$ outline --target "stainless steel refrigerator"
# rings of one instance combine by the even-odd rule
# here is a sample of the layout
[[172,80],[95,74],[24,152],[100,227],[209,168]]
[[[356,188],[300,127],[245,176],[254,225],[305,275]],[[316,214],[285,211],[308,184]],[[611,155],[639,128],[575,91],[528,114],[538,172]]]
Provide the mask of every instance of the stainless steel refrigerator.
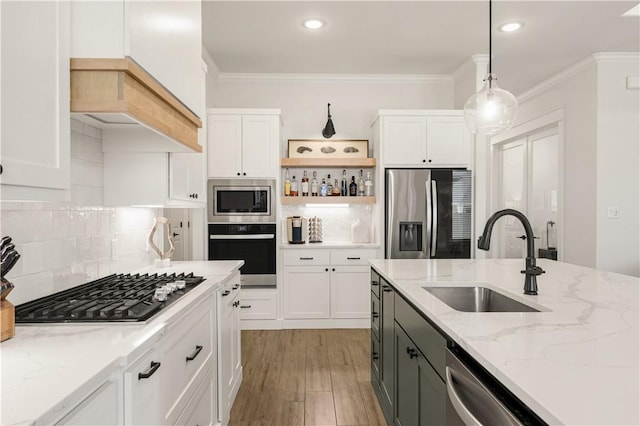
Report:
[[471,249],[472,195],[471,171],[459,169],[386,169],[385,178],[385,257],[395,259],[416,259],[470,258]]

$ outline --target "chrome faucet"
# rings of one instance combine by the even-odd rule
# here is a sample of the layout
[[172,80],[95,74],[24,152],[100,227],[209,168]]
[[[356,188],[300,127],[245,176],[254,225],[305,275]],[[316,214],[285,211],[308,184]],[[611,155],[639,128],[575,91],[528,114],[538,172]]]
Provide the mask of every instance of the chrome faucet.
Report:
[[482,235],[479,237],[477,247],[482,250],[488,251],[490,247],[491,232],[496,221],[501,217],[507,215],[513,216],[520,220],[525,230],[526,235],[522,238],[527,240],[527,255],[525,263],[525,270],[520,271],[525,275],[524,294],[531,295],[537,295],[538,293],[536,276],[546,273],[542,268],[536,265],[533,230],[528,220],[525,215],[518,211],[513,209],[505,209],[496,212],[489,218],[486,224]]

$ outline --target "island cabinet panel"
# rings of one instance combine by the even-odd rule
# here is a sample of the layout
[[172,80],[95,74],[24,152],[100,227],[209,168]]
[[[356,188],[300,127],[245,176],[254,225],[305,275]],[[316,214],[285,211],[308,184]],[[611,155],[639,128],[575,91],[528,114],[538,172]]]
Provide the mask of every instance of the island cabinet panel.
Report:
[[429,425],[445,425],[446,384],[436,373],[417,346],[396,322],[394,334],[396,360],[395,377],[395,394],[394,425],[398,426]]
[[388,424],[400,426],[405,425],[435,425],[444,424],[446,390],[445,381],[445,368],[447,340],[433,325],[419,314],[396,290],[392,285],[372,269],[371,274],[371,306],[372,318],[371,347],[372,353],[371,374],[373,386]]
[[106,382],[84,400],[61,420],[55,424],[68,426],[75,425],[82,426],[90,424],[93,425],[113,425],[121,423],[122,408],[121,400],[120,381],[110,380]]

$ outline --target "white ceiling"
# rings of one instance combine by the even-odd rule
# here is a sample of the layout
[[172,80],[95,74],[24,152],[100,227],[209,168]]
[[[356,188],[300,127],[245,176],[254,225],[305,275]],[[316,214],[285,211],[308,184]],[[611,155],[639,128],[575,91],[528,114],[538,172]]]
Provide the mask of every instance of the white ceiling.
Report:
[[[488,53],[488,1],[223,1],[205,0],[203,7],[203,41],[221,73],[399,74],[451,74],[474,54]],[[640,18],[620,16],[636,5],[638,1],[493,1],[493,28],[509,20],[525,21],[525,28],[515,33],[493,32],[493,70],[497,75],[501,87],[519,94],[593,53],[602,52],[640,52]],[[312,16],[328,23],[323,29],[313,32],[303,28],[302,21]]]

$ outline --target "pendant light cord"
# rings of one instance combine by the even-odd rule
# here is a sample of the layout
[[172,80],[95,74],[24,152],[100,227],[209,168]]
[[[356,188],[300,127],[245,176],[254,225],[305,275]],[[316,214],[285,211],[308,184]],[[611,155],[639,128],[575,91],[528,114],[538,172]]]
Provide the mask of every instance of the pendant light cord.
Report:
[[489,0],[489,74],[493,73],[492,72],[492,0]]

